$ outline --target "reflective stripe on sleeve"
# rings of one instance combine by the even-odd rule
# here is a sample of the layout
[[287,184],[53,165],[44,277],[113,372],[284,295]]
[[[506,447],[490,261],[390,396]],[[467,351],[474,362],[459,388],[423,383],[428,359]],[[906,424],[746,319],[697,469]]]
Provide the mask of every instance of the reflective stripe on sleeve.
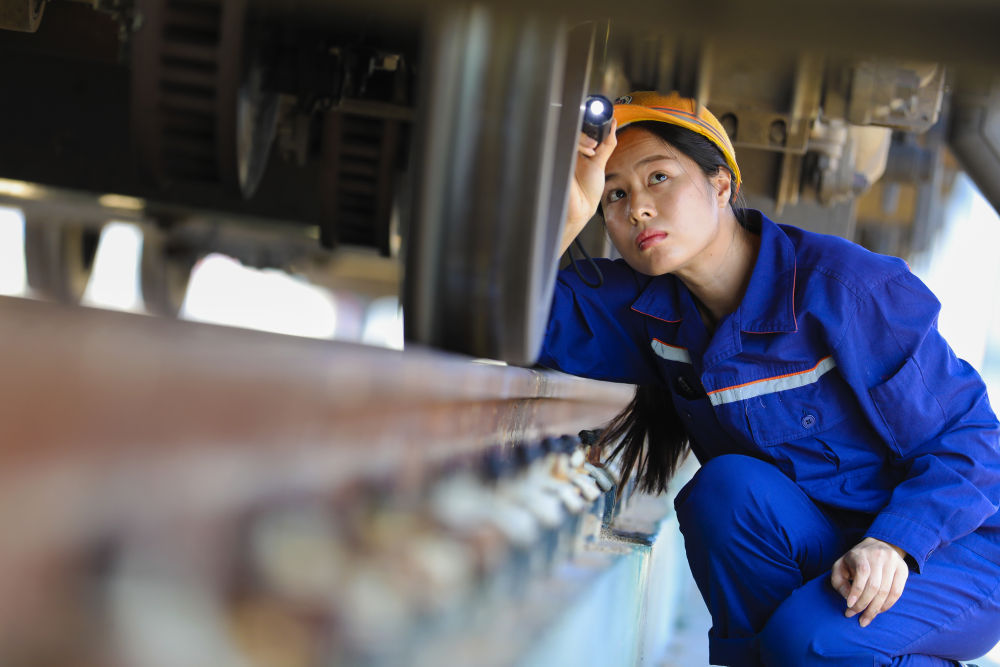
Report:
[[658,356],[664,359],[688,364],[692,364],[689,351],[685,348],[674,346],[665,343],[654,338],[651,342],[652,349]]
[[810,369],[795,373],[755,381],[731,387],[715,390],[707,393],[713,406],[739,401],[763,395],[801,387],[817,382],[823,375],[836,367],[835,361],[829,356],[820,360],[817,365]]

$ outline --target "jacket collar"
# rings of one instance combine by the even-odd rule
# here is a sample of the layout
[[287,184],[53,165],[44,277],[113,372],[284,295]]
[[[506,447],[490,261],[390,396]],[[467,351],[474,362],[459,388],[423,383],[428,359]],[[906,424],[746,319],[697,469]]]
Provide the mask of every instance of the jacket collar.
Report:
[[755,334],[794,332],[798,330],[795,308],[795,293],[797,269],[795,246],[780,227],[758,211],[748,211],[752,222],[756,216],[760,223],[761,245],[747,290],[736,312],[741,331]]
[[[746,209],[752,227],[759,225],[761,240],[760,248],[745,295],[733,316],[734,324],[741,332],[760,334],[798,331],[795,304],[796,258],[794,244],[779,226],[758,211]],[[693,300],[682,282],[672,276],[661,276],[651,280],[631,306],[632,310],[655,319],[670,323],[678,323],[693,312],[689,307]]]

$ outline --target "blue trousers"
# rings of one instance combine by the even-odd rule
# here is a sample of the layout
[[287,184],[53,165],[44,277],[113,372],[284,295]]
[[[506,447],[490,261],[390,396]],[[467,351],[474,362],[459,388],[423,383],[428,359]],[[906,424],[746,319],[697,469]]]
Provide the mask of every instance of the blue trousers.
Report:
[[956,661],[979,658],[1000,641],[1000,565],[962,546],[962,540],[936,550],[919,573],[911,571],[904,592],[893,607],[877,616],[867,628],[859,625],[860,615],[845,618],[846,602],[830,585],[831,565],[862,538],[867,522],[858,515],[831,511],[815,505],[796,484],[771,464],[747,456],[725,455],[708,461],[678,495],[675,504],[690,567],[714,622],[709,634],[711,664],[738,667],[803,667],[818,665],[954,666]]

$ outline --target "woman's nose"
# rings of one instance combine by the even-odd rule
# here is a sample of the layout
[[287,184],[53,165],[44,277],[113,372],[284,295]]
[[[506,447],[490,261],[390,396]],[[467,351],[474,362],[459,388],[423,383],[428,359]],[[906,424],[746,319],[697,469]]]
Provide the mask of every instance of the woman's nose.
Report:
[[651,198],[648,194],[640,193],[633,197],[630,213],[630,218],[634,225],[642,221],[647,220],[655,216],[655,207]]

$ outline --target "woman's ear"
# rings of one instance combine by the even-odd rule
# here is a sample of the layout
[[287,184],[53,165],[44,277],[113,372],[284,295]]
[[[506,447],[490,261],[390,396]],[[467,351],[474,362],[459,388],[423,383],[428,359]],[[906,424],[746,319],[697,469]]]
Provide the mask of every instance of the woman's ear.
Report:
[[715,192],[714,197],[716,204],[721,208],[728,206],[732,195],[732,175],[728,169],[720,166],[715,174],[709,178]]

